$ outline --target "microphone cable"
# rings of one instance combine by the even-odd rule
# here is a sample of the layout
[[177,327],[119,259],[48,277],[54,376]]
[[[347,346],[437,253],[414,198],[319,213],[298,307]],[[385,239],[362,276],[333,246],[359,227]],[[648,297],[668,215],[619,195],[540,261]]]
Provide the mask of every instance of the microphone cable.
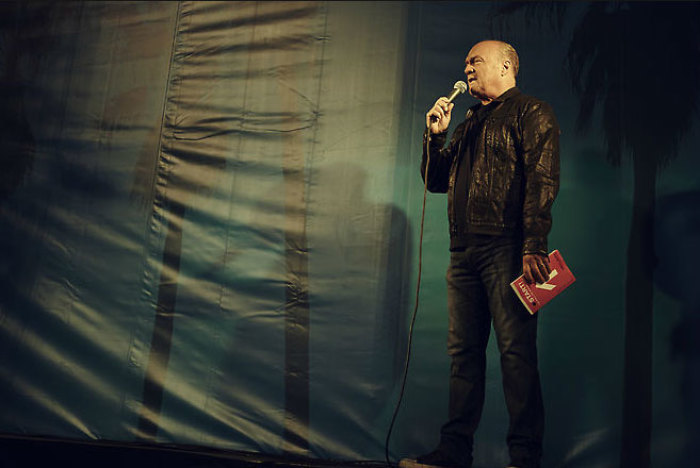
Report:
[[424,191],[423,195],[420,227],[418,263],[415,302],[409,329],[406,356],[401,386],[399,396],[391,421],[388,431],[385,443],[385,459],[388,466],[391,466],[389,451],[389,444],[391,435],[401,404],[404,395],[408,372],[411,354],[413,331],[418,309],[422,269],[422,258],[423,238],[427,191],[428,178],[430,162],[430,154],[429,150],[431,135],[430,129],[426,128],[427,135],[425,139],[426,164],[424,176]]

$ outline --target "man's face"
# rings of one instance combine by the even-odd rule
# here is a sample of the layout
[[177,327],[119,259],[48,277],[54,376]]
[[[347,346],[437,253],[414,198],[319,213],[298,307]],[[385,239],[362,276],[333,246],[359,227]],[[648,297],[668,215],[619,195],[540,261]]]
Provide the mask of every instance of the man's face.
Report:
[[501,78],[501,71],[503,64],[503,58],[497,43],[485,41],[477,44],[470,50],[465,62],[465,69],[464,71],[467,76],[467,82],[469,86],[469,93],[473,96],[479,99],[487,98],[492,99],[498,97],[498,95],[493,95],[496,91]]

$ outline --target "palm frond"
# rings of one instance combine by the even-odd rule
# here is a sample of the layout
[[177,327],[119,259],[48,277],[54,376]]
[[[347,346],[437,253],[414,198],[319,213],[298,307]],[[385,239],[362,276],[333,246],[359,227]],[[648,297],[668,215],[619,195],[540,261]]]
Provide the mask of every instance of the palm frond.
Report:
[[[663,167],[676,155],[681,140],[690,128],[697,113],[697,102],[700,95],[700,50],[698,46],[699,30],[696,19],[700,13],[700,5],[693,3],[688,4],[622,3],[614,4],[592,3],[574,29],[567,56],[567,68],[573,89],[579,98],[578,130],[589,130],[594,119],[595,111],[600,110],[602,128],[608,149],[608,160],[615,165],[620,164],[623,153],[628,149],[633,154],[653,154],[658,167]],[[661,99],[664,105],[655,105]]]
[[558,33],[562,30],[568,8],[571,5],[567,2],[553,1],[539,1],[535,2],[521,1],[511,1],[507,2],[497,2],[493,3],[488,16],[491,24],[491,33],[496,37],[503,36],[504,31],[510,28],[509,19],[516,14],[522,14],[525,21],[525,26],[530,28],[535,22],[540,29],[546,28]]

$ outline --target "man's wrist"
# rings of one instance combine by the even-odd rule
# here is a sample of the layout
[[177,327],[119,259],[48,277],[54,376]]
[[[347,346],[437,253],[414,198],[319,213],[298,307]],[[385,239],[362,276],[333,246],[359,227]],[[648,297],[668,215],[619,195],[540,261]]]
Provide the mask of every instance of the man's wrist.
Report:
[[444,145],[447,135],[447,129],[443,132],[437,133],[432,133],[428,128],[424,133],[424,139],[430,138],[431,144],[436,145]]

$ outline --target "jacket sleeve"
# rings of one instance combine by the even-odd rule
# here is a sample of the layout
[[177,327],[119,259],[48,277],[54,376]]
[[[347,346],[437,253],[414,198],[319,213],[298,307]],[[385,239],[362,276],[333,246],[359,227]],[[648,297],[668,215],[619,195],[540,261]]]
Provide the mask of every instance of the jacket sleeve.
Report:
[[551,209],[559,188],[559,175],[560,171],[559,152],[559,141],[560,129],[552,109],[546,102],[538,101],[530,106],[526,111],[521,122],[523,159],[525,177],[523,215],[523,231],[524,237],[523,254],[537,253],[548,255],[547,237],[552,225]]
[[[437,193],[446,193],[449,185],[449,176],[450,170],[453,160],[457,153],[464,127],[464,122],[455,129],[449,144],[446,148],[445,145],[447,133],[429,135],[429,129],[424,130],[423,136],[421,172],[424,183],[426,180],[426,166],[428,175],[427,187],[429,191]],[[429,148],[430,156],[430,162],[427,164],[428,159],[427,154],[427,148]],[[427,144],[428,137],[430,137],[430,145]]]

